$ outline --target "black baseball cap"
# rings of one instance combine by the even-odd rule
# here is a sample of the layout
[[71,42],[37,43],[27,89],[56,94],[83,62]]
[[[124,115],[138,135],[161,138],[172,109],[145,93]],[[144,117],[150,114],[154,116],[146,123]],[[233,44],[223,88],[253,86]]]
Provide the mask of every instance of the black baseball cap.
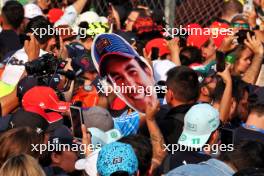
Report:
[[37,78],[32,76],[27,76],[25,77],[18,82],[17,91],[17,96],[20,102],[21,102],[24,95],[28,90],[38,85],[39,83]]
[[31,112],[26,111],[22,109],[19,109],[18,111],[11,116],[11,119],[9,123],[9,129],[20,127],[27,127],[25,126],[32,128],[33,130],[37,130],[35,131],[40,134],[41,133],[45,133],[49,125],[49,124],[43,117],[38,114]]

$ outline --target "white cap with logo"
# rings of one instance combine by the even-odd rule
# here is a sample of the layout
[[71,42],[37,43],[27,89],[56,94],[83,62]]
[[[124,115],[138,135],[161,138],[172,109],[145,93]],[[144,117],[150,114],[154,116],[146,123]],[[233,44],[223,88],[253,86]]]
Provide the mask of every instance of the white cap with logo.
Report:
[[182,133],[178,141],[178,144],[194,148],[200,148],[204,146],[207,142],[212,132],[213,132],[219,127],[220,123],[219,114],[218,110],[208,104],[204,103],[202,104],[198,104],[193,106],[186,114],[184,120],[184,128]]

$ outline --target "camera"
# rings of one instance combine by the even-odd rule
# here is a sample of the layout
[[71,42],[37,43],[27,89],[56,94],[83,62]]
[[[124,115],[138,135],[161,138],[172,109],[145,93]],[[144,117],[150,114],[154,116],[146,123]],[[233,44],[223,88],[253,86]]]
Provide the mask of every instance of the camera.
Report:
[[27,62],[25,65],[26,70],[29,75],[42,75],[54,74],[58,69],[62,69],[66,66],[67,62],[63,61],[62,59],[58,59],[53,56],[53,55],[48,53],[43,55],[39,58],[30,62]]
[[68,80],[62,91],[66,91],[70,88],[71,80],[75,80],[75,72],[71,70],[63,71],[65,70],[63,70],[67,63],[67,61],[54,57],[54,55],[48,53],[43,55],[37,59],[32,61],[25,64],[25,68],[28,75],[34,75],[38,80],[40,85],[43,85],[51,87],[55,89],[57,89],[57,87],[60,81],[60,75],[64,75]]
[[254,31],[248,30],[239,30],[237,34],[235,35],[239,37],[238,38],[237,40],[239,44],[244,44],[244,40],[247,39],[247,33],[249,33],[251,37],[255,35]]

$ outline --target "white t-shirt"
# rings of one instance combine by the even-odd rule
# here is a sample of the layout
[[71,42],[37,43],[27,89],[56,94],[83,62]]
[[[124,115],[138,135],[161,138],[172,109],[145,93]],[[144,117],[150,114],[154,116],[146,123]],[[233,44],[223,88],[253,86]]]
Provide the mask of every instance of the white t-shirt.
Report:
[[[23,47],[22,49],[21,49],[17,51],[9,58],[2,75],[1,80],[2,81],[7,84],[16,86],[21,78],[25,70],[25,66],[24,65],[27,61],[28,63],[28,57]],[[40,48],[40,52],[39,56],[43,56],[41,55],[48,53]]]

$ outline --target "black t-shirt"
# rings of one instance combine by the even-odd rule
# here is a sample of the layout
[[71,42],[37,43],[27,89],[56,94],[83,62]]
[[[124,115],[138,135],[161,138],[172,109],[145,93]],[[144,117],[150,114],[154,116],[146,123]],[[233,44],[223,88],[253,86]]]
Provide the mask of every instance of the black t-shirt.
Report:
[[47,166],[49,167],[44,167],[43,169],[46,175],[49,176],[69,176],[64,170],[59,167]]
[[[184,104],[186,105],[182,105],[172,108],[167,105],[165,105],[161,106],[160,111],[156,114],[156,118],[157,124],[159,127],[163,135],[166,144],[177,144],[180,136],[183,130],[184,122],[184,117],[187,112],[194,104]],[[140,129],[139,133],[146,136],[149,136],[148,130],[146,126],[147,125],[143,125]]]
[[259,140],[264,142],[264,133],[261,133],[263,132],[253,130],[247,129],[241,126],[242,127],[237,128],[235,131],[235,144],[239,144],[241,142],[239,141],[248,140]]
[[0,34],[0,62],[2,62],[4,58],[4,56],[8,53],[12,51],[14,51],[18,50],[22,48],[22,46],[20,42],[19,36],[17,35],[15,31],[11,30],[3,30]]

